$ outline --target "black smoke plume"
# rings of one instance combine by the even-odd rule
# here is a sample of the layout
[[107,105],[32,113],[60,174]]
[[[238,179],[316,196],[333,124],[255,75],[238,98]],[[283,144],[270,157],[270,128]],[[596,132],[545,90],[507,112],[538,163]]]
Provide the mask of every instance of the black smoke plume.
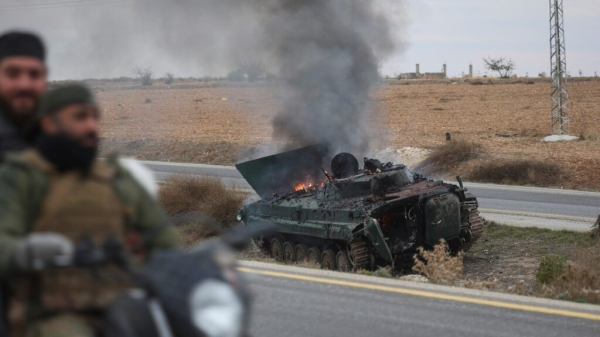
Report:
[[276,139],[286,141],[295,147],[324,142],[330,143],[332,151],[350,151],[366,154],[370,143],[377,134],[367,132],[373,121],[368,118],[368,112],[376,109],[369,95],[381,82],[377,65],[394,49],[395,45],[388,18],[379,11],[376,2],[360,0],[253,0],[262,8],[265,49],[271,52],[281,80],[287,90],[283,108],[274,119],[273,130]]
[[[51,75],[58,79],[131,76],[135,67],[150,68],[159,76],[169,72],[179,77],[196,76],[224,76],[242,62],[258,62],[277,75],[276,88],[285,91],[284,106],[273,120],[273,134],[277,143],[287,143],[289,148],[329,141],[333,151],[350,151],[362,156],[374,139],[380,138],[385,127],[380,125],[378,131],[368,132],[374,122],[373,115],[376,107],[369,96],[380,83],[378,66],[401,42],[402,0],[131,0],[117,3],[69,6],[63,8],[34,11],[16,11],[6,18],[8,25],[36,29],[47,36],[51,58]],[[15,4],[21,4],[16,0],[7,0]]]
[[[369,96],[380,83],[378,68],[380,62],[395,49],[396,43],[389,17],[383,12],[390,8],[381,1],[349,0],[211,0],[143,1],[137,0],[135,10],[148,30],[153,31],[155,48],[170,52],[168,56],[186,65],[195,60],[220,67],[225,63],[230,67],[242,61],[261,61],[277,74],[286,92],[283,107],[273,121],[273,135],[276,141],[285,143],[289,149],[324,142],[330,143],[333,151],[351,151],[363,154],[368,150],[370,141],[382,134],[366,132],[373,122],[367,113],[376,109]],[[186,29],[173,29],[178,26]]]

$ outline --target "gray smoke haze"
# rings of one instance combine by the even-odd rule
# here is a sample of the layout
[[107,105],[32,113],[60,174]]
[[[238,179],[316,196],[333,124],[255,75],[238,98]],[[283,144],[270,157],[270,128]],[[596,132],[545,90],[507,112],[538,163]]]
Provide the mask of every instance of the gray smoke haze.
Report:
[[265,48],[273,53],[279,76],[288,90],[283,108],[274,121],[274,137],[291,142],[295,146],[326,142],[333,145],[332,151],[350,151],[366,154],[371,137],[365,132],[370,124],[367,111],[373,109],[369,95],[379,83],[378,63],[396,47],[388,18],[378,11],[374,2],[357,0],[331,0],[327,1],[313,0],[300,1],[288,0],[254,0],[264,5],[264,28],[267,39]]
[[295,147],[327,141],[332,143],[335,149],[364,153],[374,135],[366,134],[367,126],[371,123],[366,112],[375,109],[369,95],[379,84],[378,65],[401,44],[402,23],[390,21],[402,13],[403,1],[390,0],[140,0],[107,2],[95,1],[89,6],[58,5],[50,9],[31,11],[28,6],[38,6],[39,2],[30,0],[6,0],[8,5],[24,6],[13,12],[0,12],[3,28],[18,27],[32,28],[45,36],[50,48],[51,75],[56,79],[100,78],[130,76],[134,67],[151,67],[158,77],[170,71],[179,77],[196,76],[224,76],[240,62],[261,62],[279,77],[278,87],[283,87],[285,94],[283,109],[274,120],[274,138]]
[[232,64],[244,61],[261,61],[278,74],[286,92],[283,108],[274,119],[273,126],[274,138],[292,148],[323,142],[331,143],[333,151],[350,151],[365,155],[373,137],[366,132],[372,121],[368,119],[367,111],[375,109],[369,96],[379,83],[378,63],[396,49],[396,43],[391,24],[376,1],[352,0],[180,0],[174,3],[154,0],[154,6],[148,6],[147,2],[136,2],[135,12],[144,24],[154,27],[154,48],[168,54],[164,56],[185,66],[201,59],[203,64],[225,65],[231,69]]
[[[131,76],[131,68],[138,66],[143,68],[151,67],[158,77],[169,71],[180,77],[197,76],[226,76],[240,61],[264,59],[264,50],[258,46],[261,42],[259,16],[257,8],[246,0],[133,0],[127,19],[119,18],[115,20],[122,24],[114,24],[113,19],[105,13],[89,13],[78,18],[78,26],[96,28],[88,39],[84,35],[82,39],[90,44],[81,49],[88,54],[84,58],[106,70],[107,63],[112,64],[122,72],[120,76]],[[123,22],[127,23],[124,29]]]

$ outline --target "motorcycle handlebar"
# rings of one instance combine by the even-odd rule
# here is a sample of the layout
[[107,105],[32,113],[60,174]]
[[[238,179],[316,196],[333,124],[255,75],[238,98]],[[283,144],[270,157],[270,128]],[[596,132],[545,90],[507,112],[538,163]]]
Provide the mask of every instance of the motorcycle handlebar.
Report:
[[[87,267],[93,267],[108,264],[116,264],[124,266],[128,266],[128,257],[122,244],[114,239],[108,238],[101,247],[95,246],[90,240],[84,239],[76,243],[73,255],[66,255],[56,256],[48,262],[38,261],[34,262],[36,270],[42,270],[48,268]],[[275,234],[275,227],[270,225],[265,226],[243,227],[232,229],[221,237],[220,243],[224,244],[234,250],[242,250],[247,247],[253,238]]]
[[258,238],[262,236],[270,236],[276,232],[276,227],[272,225],[260,225],[262,226],[246,227],[242,227],[233,229],[222,237],[222,242],[224,243],[233,249],[238,250],[242,250],[248,246],[253,238]]
[[123,264],[123,258],[116,258],[111,256],[111,254],[107,254],[103,249],[96,249],[98,248],[87,251],[76,250],[73,255],[59,255],[54,257],[48,261],[37,260],[33,262],[35,270],[44,270],[50,268],[86,267],[94,267],[109,264]]

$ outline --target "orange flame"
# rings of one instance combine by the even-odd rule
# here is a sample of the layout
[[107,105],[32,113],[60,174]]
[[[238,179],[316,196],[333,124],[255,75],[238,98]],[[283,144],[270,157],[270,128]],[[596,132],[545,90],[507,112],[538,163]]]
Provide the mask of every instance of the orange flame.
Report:
[[305,184],[300,183],[302,184],[298,184],[294,186],[294,191],[299,191],[304,190],[306,189],[304,185]]
[[318,182],[314,182],[312,181],[313,177],[305,177],[302,181],[293,183],[293,190],[296,192],[302,191],[309,192],[314,192],[325,186],[325,184],[330,180],[328,179],[324,180],[326,181]]
[[306,183],[299,183],[294,185],[294,191],[300,191],[305,190],[303,191],[313,190],[317,188],[312,182],[307,182],[309,183],[304,182]]

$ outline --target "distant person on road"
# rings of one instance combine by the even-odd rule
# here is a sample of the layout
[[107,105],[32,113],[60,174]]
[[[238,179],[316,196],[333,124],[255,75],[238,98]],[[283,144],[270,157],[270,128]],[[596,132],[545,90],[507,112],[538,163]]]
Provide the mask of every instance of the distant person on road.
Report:
[[0,163],[7,152],[21,151],[30,147],[37,134],[37,128],[35,122],[35,114],[41,97],[46,90],[47,78],[47,69],[45,63],[45,47],[40,38],[30,33],[12,32],[0,36]]
[[56,261],[58,257],[73,257],[75,248],[84,243],[98,247],[119,243],[128,255],[143,261],[146,252],[157,249],[168,249],[180,246],[178,234],[153,196],[149,186],[139,180],[134,170],[115,157],[105,160],[97,159],[100,112],[92,93],[84,85],[70,84],[49,91],[43,98],[38,116],[41,134],[34,147],[19,154],[10,154],[0,170],[0,280],[10,283],[9,317],[14,336],[96,336],[101,325],[101,315],[90,314],[103,310],[118,292],[130,287],[117,266],[98,267],[87,269],[76,267],[38,270],[40,266]]

